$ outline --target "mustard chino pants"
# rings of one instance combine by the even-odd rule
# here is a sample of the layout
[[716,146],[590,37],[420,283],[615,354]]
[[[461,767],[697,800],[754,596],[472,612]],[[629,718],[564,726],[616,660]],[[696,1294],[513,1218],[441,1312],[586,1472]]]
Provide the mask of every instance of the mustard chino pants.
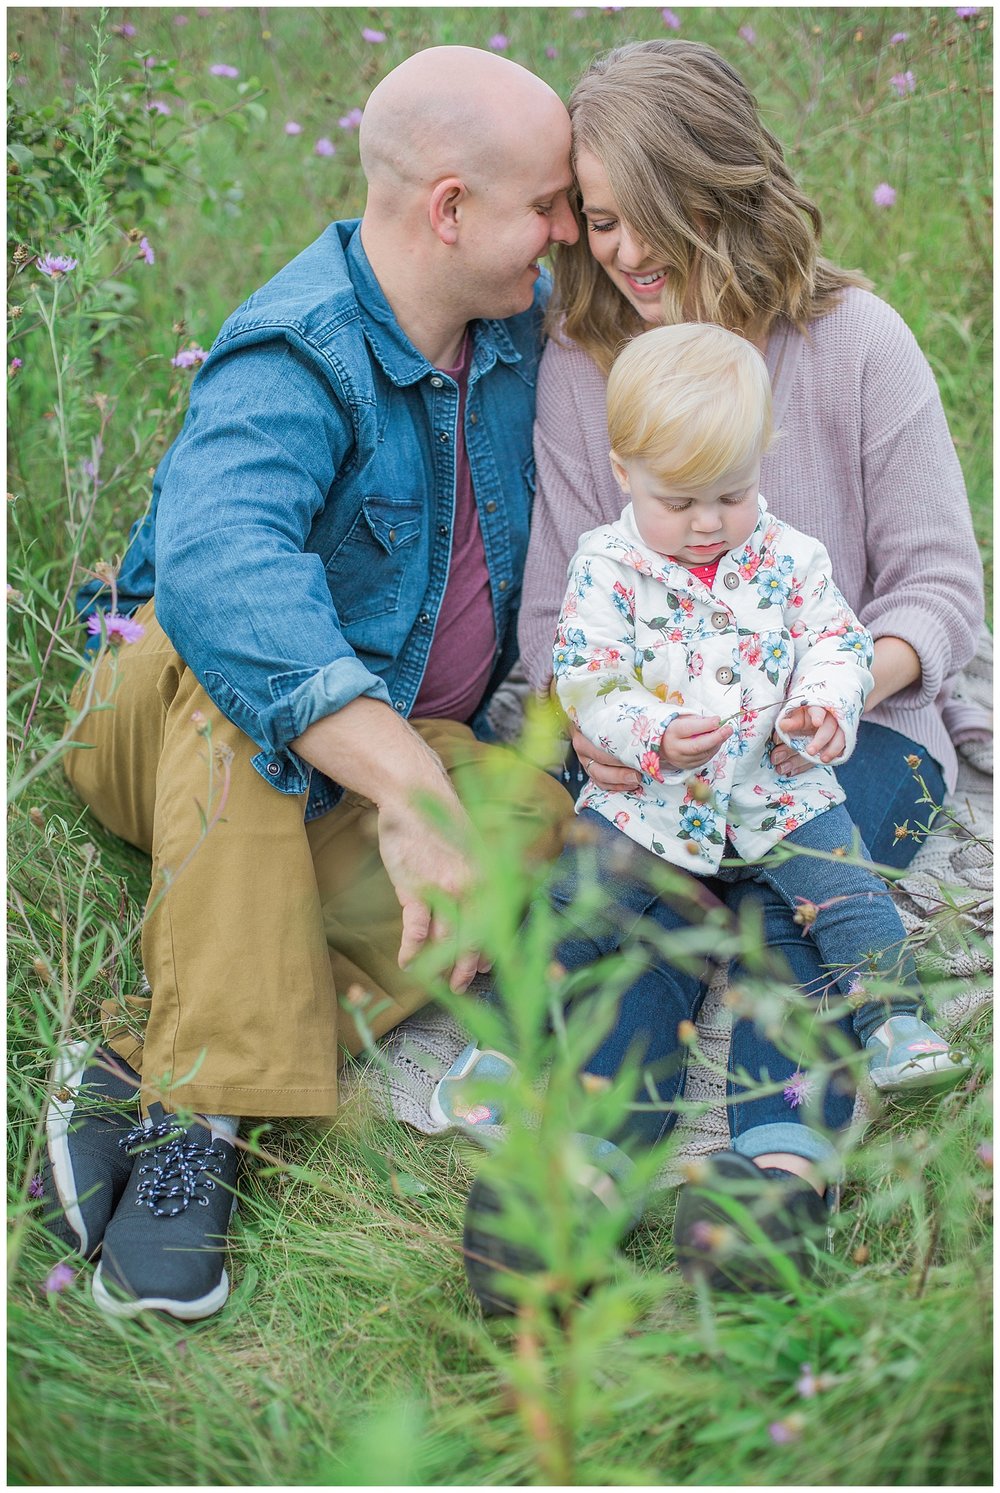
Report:
[[[252,1117],[329,1116],[336,1110],[340,1049],[356,1054],[364,1045],[353,1020],[337,999],[358,984],[384,1007],[369,1024],[379,1036],[426,1002],[427,994],[396,964],[401,935],[400,907],[377,853],[376,812],[370,801],[349,793],[333,811],[306,825],[305,796],[280,794],[250,766],[257,746],[219,712],[166,637],[149,602],[136,614],[146,631],[139,641],[107,652],[97,670],[94,708],[76,730],[63,764],[76,793],[108,829],[152,856],[152,885],[142,935],[142,960],[153,998],[104,1006],[104,1043],[143,1074],[143,1106],[158,1097],[166,1106]],[[481,830],[512,815],[524,821],[538,856],[556,856],[573,804],[560,784],[503,748],[480,744],[467,726],[427,719],[411,724],[439,755]],[[77,707],[87,686],[85,675],[73,696]]]

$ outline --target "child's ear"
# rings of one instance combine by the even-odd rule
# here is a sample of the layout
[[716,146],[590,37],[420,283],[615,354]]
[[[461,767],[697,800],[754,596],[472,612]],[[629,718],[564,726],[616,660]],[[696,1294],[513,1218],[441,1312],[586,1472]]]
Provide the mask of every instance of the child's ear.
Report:
[[625,495],[630,494],[630,488],[628,472],[617,453],[613,449],[608,452],[614,478]]

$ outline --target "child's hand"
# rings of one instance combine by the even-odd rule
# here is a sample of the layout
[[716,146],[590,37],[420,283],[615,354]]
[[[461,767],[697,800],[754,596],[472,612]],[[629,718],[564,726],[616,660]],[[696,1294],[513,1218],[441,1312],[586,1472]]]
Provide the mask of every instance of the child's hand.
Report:
[[[776,748],[772,755],[772,764],[786,775],[796,775],[817,761],[828,763],[842,755],[846,748],[846,737],[835,714],[821,706],[797,706],[785,714],[778,722],[779,729],[795,740],[795,748],[790,748],[776,730],[772,738]],[[798,761],[794,755],[798,748]]]
[[718,716],[707,717],[692,715],[684,715],[674,719],[664,732],[660,748],[660,756],[665,765],[676,770],[695,769],[710,761],[728,737],[734,733],[731,723],[720,726]]

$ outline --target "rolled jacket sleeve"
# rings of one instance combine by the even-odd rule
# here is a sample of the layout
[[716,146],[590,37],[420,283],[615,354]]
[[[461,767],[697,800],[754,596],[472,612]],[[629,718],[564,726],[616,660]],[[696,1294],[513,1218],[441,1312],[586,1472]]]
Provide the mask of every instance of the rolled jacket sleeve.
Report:
[[216,348],[195,380],[188,420],[162,474],[156,528],[156,606],[164,630],[219,708],[276,760],[266,767],[272,781],[287,791],[304,791],[309,771],[287,745],[311,724],[364,694],[388,700],[385,684],[365,667],[343,636],[320,556],[305,549],[314,519],[326,504],[354,441],[350,417],[338,395],[335,372],[318,353],[285,333],[279,338],[260,337],[249,346]]

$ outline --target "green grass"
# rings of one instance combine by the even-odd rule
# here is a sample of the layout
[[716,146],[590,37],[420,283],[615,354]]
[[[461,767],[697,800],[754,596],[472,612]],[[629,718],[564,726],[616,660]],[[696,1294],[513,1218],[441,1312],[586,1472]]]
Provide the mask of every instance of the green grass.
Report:
[[[980,1013],[961,1035],[978,1059],[974,1083],[941,1103],[887,1109],[852,1159],[828,1277],[788,1303],[755,1297],[711,1313],[672,1268],[672,1193],[659,1198],[611,1279],[558,1329],[526,1320],[520,1335],[483,1325],[464,1288],[459,1253],[463,1199],[480,1157],[456,1141],[421,1138],[355,1102],[328,1129],[286,1120],[264,1130],[246,1167],[231,1263],[234,1294],[223,1315],[202,1325],[106,1322],[94,1314],[86,1267],[60,1296],[43,1290],[54,1257],[26,1202],[51,1054],[64,1030],[93,1032],[102,998],[135,988],[147,864],[85,816],[55,767],[40,771],[12,801],[9,822],[10,1481],[16,1485],[508,1485],[561,1482],[667,1485],[989,1485],[990,1173],[978,1150],[991,1134],[989,1018]],[[389,68],[419,46],[509,36],[509,56],[543,74],[565,95],[592,54],[622,39],[667,34],[658,8],[574,16],[570,9],[192,10],[115,11],[138,35],[110,38],[103,90],[81,101],[95,10],[11,10],[8,14],[14,162],[8,221],[13,244],[81,257],[48,337],[30,269],[11,274],[12,355],[25,365],[11,381],[10,642],[12,763],[20,782],[39,768],[61,732],[66,695],[79,661],[64,602],[83,569],[114,556],[148,497],[150,470],[178,427],[190,378],[168,360],[190,338],[207,347],[228,311],[336,217],[361,210],[356,136],[336,124]],[[806,188],[824,210],[830,256],[865,270],[912,327],[937,373],[986,559],[991,555],[991,12],[961,23],[950,9],[696,9],[679,10],[683,35],[715,44],[743,70]],[[107,170],[69,179],[89,108],[105,141],[122,130]],[[130,228],[150,238],[157,262],[124,261]],[[896,208],[879,213],[870,192],[883,179],[898,188]],[[806,1399],[796,1387],[806,1363],[824,1387]],[[917,89],[899,100],[888,79],[909,69]],[[82,469],[102,434],[99,489]],[[148,114],[143,79],[173,113]],[[216,61],[240,68],[238,81],[211,77]],[[311,154],[321,135],[336,141],[335,158]],[[388,33],[378,47],[360,40],[363,25]]]

